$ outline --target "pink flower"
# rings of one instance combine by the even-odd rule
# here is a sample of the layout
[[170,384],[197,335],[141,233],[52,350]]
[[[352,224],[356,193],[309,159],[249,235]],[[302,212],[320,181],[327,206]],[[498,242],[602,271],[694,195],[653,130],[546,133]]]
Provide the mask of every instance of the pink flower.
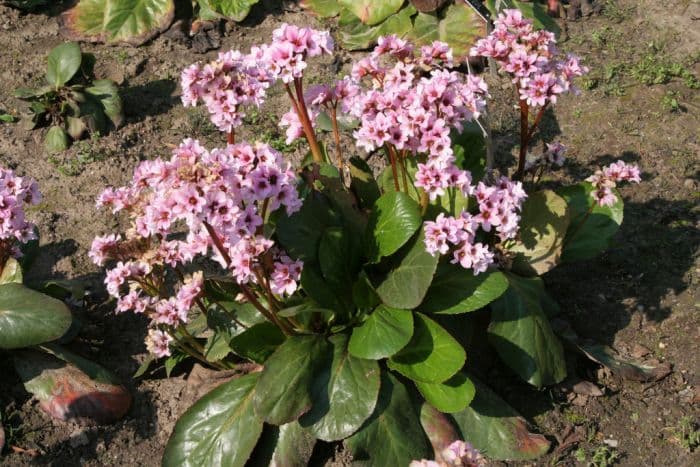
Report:
[[494,255],[486,246],[481,243],[472,244],[465,242],[461,248],[455,250],[452,263],[458,263],[464,268],[473,270],[474,276],[487,270],[489,265],[493,263]]
[[145,341],[147,350],[157,358],[163,358],[171,355],[169,346],[173,339],[168,333],[157,329],[150,329]]

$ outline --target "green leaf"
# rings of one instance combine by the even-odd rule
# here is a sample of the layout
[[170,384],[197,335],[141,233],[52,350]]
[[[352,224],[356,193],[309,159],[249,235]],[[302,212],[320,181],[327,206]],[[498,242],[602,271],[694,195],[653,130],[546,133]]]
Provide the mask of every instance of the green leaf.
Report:
[[349,167],[351,178],[351,190],[356,194],[361,206],[365,208],[370,208],[377,200],[381,194],[377,183],[374,177],[372,170],[364,160],[358,157],[352,157],[349,162]]
[[55,418],[65,421],[71,419],[82,422],[104,424],[113,422],[121,418],[131,406],[131,397],[128,391],[120,385],[116,377],[98,364],[74,354],[54,344],[42,346],[43,353],[32,350],[13,352],[14,365],[24,384],[26,390],[37,398],[42,409]]
[[326,441],[334,441],[343,439],[351,435],[370,417],[376,407],[380,384],[380,369],[375,361],[355,357],[348,352],[348,336],[341,334],[336,334],[329,339],[333,347],[333,359],[329,366],[314,381],[312,397],[313,403],[312,409],[299,419],[300,425],[310,431],[316,438]]
[[330,227],[325,230],[321,237],[319,245],[318,254],[319,266],[324,277],[335,290],[350,290],[349,286],[355,279],[361,266],[360,262],[359,243],[357,237],[347,230],[337,227]]
[[413,6],[409,5],[390,16],[380,24],[373,26],[369,26],[363,23],[351,12],[343,7],[340,12],[339,24],[341,28],[339,36],[341,44],[348,50],[359,50],[369,48],[381,36],[391,34],[402,36],[409,32],[412,27],[411,16],[417,12]]
[[420,416],[420,422],[433,448],[435,455],[435,460],[439,462],[446,460],[441,458],[441,453],[453,442],[460,439],[456,426],[448,415],[442,413],[428,403],[423,403],[421,407]]
[[439,40],[438,31],[438,24],[439,20],[435,14],[419,12],[413,20],[413,27],[407,36],[414,44],[419,46],[432,44],[435,41]]
[[187,355],[183,353],[175,353],[165,359],[164,364],[165,373],[167,378],[171,377],[172,372],[178,364],[187,359]]
[[352,453],[354,461],[367,461],[365,465],[376,467],[395,466],[406,466],[413,460],[431,457],[431,451],[420,423],[419,417],[406,388],[400,381],[387,372],[382,372],[379,398],[374,412],[370,418],[359,431],[346,440],[347,445]]
[[120,126],[123,121],[123,116],[122,103],[119,95],[117,86],[112,80],[95,80],[91,85],[84,90],[99,100],[103,108],[104,113],[116,128]]
[[374,204],[373,210],[368,221],[366,241],[366,253],[370,262],[376,263],[383,257],[391,255],[404,245],[413,235],[422,223],[419,205],[407,195],[401,192],[392,191],[381,196]]
[[440,256],[432,256],[425,250],[423,229],[420,229],[418,235],[396,255],[394,262],[395,266],[379,284],[376,289],[383,303],[391,307],[405,309],[413,309],[421,303],[432,281]]
[[302,271],[300,281],[301,286],[308,296],[312,299],[322,308],[331,310],[336,313],[342,314],[349,313],[351,311],[351,289],[344,289],[339,291],[337,287],[334,288],[323,276],[318,266],[312,263],[306,263]]
[[487,22],[468,2],[457,2],[446,9],[438,26],[438,35],[440,40],[449,44],[452,49],[454,57],[456,61],[466,60],[470,50],[477,40],[487,35]]
[[313,452],[314,447],[316,443],[316,439],[309,431],[305,429],[297,422],[292,422],[287,424],[280,426],[276,444],[269,467],[303,467],[307,466]]
[[322,235],[326,228],[333,226],[339,226],[341,223],[326,197],[313,190],[305,199],[300,210],[290,216],[282,213],[277,222],[276,234],[281,244],[292,257],[308,262],[316,262],[318,246]]
[[355,306],[360,310],[367,311],[374,308],[380,304],[380,300],[368,276],[364,271],[361,271],[357,279],[353,285],[352,294],[352,300]]
[[303,8],[311,11],[312,13],[321,18],[328,18],[336,16],[339,14],[341,8],[338,0],[301,0],[299,5]]
[[482,179],[485,173],[486,165],[486,141],[481,127],[475,121],[471,121],[464,124],[463,132],[459,133],[456,129],[452,131],[450,137],[456,165],[465,170],[470,171],[474,182]]
[[200,4],[205,4],[208,9],[226,18],[229,18],[237,22],[243,21],[248,15],[252,6],[258,3],[259,0],[198,0]]
[[276,325],[266,321],[257,324],[245,330],[231,339],[229,343],[231,350],[241,357],[254,361],[258,363],[262,363],[276,350],[278,346],[284,342],[285,337]]
[[46,150],[50,153],[55,153],[63,151],[68,148],[69,144],[69,138],[68,134],[64,130],[64,129],[58,126],[52,126],[48,131],[45,138],[45,146]]
[[566,201],[551,190],[544,190],[529,194],[523,205],[519,230],[518,238],[515,244],[507,249],[515,254],[513,259],[512,270],[516,273],[527,276],[541,275],[555,267],[559,263],[565,234],[569,224],[569,217]]
[[593,258],[608,248],[612,243],[613,237],[618,230],[623,220],[624,203],[619,193],[615,191],[618,201],[612,206],[599,206],[590,195],[594,188],[590,182],[582,182],[578,184],[562,188],[557,192],[566,200],[569,209],[570,223],[564,242],[562,261],[569,262],[585,260]]
[[548,320],[541,307],[541,299],[539,291],[542,287],[540,278],[525,278],[509,274],[508,278],[510,287],[499,299],[491,303],[492,319],[488,329],[489,339],[503,361],[524,380],[538,388],[561,382],[566,376],[566,368],[562,345],[552,330]]
[[173,0],[80,0],[76,5],[62,14],[62,26],[65,34],[77,40],[88,40],[94,42],[104,42],[111,43],[124,42],[134,45],[141,45],[169,27],[174,17],[175,9]]
[[18,283],[7,283],[0,286],[0,348],[11,349],[37,345],[60,338],[70,327],[72,319],[71,313],[64,303],[53,298],[30,289]]
[[253,401],[259,376],[257,372],[233,379],[219,386],[201,398],[180,417],[166,446],[162,461],[164,467],[212,466],[231,467],[244,466],[262,433],[263,423],[256,415],[253,408]]
[[356,357],[375,360],[379,360],[395,354],[408,344],[413,334],[413,314],[409,311],[391,308],[381,304],[374,310],[360,326],[354,328],[349,343],[349,352]]
[[312,402],[311,390],[313,382],[325,365],[331,351],[329,343],[321,336],[313,335],[305,336],[292,336],[279,346],[266,362],[258,383],[254,400],[256,411],[267,423],[281,425],[297,419],[311,408]]
[[414,331],[411,341],[398,353],[391,357],[388,364],[390,368],[415,381],[434,383],[440,383],[447,380],[457,373],[464,365],[466,358],[465,350],[447,331],[434,321],[420,313],[414,313]]
[[82,59],[82,54],[79,45],[74,42],[67,42],[56,47],[51,51],[48,57],[48,64],[46,74],[46,81],[55,88],[59,88],[65,84],[73,77],[80,67]]
[[[403,178],[400,170],[398,171],[399,185],[400,190],[406,192],[415,201],[420,203],[421,194],[421,190],[415,186],[415,175],[417,171],[417,165],[416,158],[410,158],[404,162],[406,162],[407,188],[403,182]],[[379,180],[380,187],[384,193],[394,192],[396,189],[394,182],[392,169],[389,164],[380,175]]]
[[415,382],[416,386],[427,402],[443,413],[452,413],[461,411],[469,405],[474,397],[475,393],[475,387],[471,380],[463,372],[459,372],[443,383],[435,383]]
[[550,443],[544,436],[531,433],[528,430],[526,421],[512,408],[489,388],[472,377],[476,388],[476,394],[469,407],[458,413],[451,414],[457,424],[461,433],[461,438],[470,443],[493,460],[532,460],[544,455],[549,449]]
[[17,260],[11,257],[10,256],[5,263],[0,274],[0,285],[10,283],[15,283],[22,284],[23,280],[22,268]]
[[77,117],[70,117],[70,116],[66,118],[66,130],[71,139],[75,140],[79,140],[83,135],[87,129],[87,126],[81,118]]
[[397,12],[403,4],[405,0],[338,0],[338,4],[342,7],[347,9],[353,13],[363,23],[369,25],[375,25],[383,21],[391,15]]
[[423,302],[419,307],[420,312],[444,314],[456,314],[474,311],[484,307],[503,294],[508,287],[508,281],[502,272],[495,270],[490,270],[475,276],[472,271],[450,263],[439,264],[436,274]]

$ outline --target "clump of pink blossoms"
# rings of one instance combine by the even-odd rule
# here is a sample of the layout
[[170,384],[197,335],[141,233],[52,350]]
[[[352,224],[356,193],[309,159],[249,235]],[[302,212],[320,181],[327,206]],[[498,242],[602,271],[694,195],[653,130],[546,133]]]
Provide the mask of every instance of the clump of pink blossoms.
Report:
[[526,102],[529,106],[542,107],[550,103],[555,104],[558,96],[564,93],[577,90],[573,85],[573,79],[586,73],[588,69],[580,64],[577,56],[571,55],[561,58],[556,46],[556,40],[553,33],[545,30],[534,30],[532,21],[523,17],[521,12],[515,8],[503,11],[494,22],[494,29],[486,38],[479,40],[469,53],[473,56],[491,57],[498,63],[500,71],[508,73],[517,87],[520,99]]
[[415,460],[410,463],[408,467],[482,467],[486,465],[486,461],[479,451],[473,447],[470,443],[459,440],[456,440],[441,452],[439,461],[429,460]]
[[452,71],[452,53],[447,44],[437,41],[431,45],[422,47],[417,54],[411,44],[394,36],[381,37],[377,46],[370,56],[359,61],[353,66],[352,77],[359,87],[351,92],[343,103],[343,110],[359,120],[359,128],[353,133],[358,145],[368,151],[387,147],[393,165],[405,163],[407,157],[419,157],[414,185],[425,190],[431,201],[443,195],[447,188],[454,187],[464,190],[471,182],[471,174],[456,167],[450,139],[450,131],[462,132],[464,122],[477,118],[485,108],[488,92],[486,83],[479,77]]
[[237,51],[220,53],[218,59],[204,65],[196,64],[191,65],[182,72],[181,81],[183,91],[182,100],[185,106],[195,106],[200,99],[208,109],[212,121],[220,131],[229,133],[242,124],[242,119],[245,115],[243,108],[251,106],[260,107],[266,98],[266,90],[275,81],[280,79],[287,84],[300,79],[306,66],[306,58],[331,53],[334,46],[329,32],[283,24],[273,32],[273,43],[252,47],[247,55]]
[[473,195],[478,204],[479,214],[473,215],[464,209],[458,218],[439,214],[435,221],[425,221],[424,226],[426,251],[433,255],[446,254],[452,249],[453,253],[452,264],[459,264],[466,269],[472,269],[475,276],[486,271],[495,259],[495,254],[483,243],[475,240],[479,228],[485,232],[493,232],[502,241],[513,238],[517,235],[520,218],[519,213],[523,202],[527,196],[520,182],[514,182],[505,177],[501,177],[495,186],[488,186],[481,182],[475,187],[469,187],[468,192]]
[[[279,154],[267,145],[242,143],[208,151],[195,140],[185,139],[168,162],[160,159],[142,162],[136,169],[131,183],[124,187],[106,189],[98,198],[97,205],[111,208],[112,212],[127,211],[131,220],[131,227],[123,236],[113,234],[95,238],[89,255],[97,265],[103,265],[108,259],[117,261],[116,265],[107,271],[105,283],[109,294],[117,298],[117,312],[131,311],[148,315],[153,323],[147,339],[147,346],[157,357],[168,356],[173,330],[188,321],[188,312],[198,301],[203,289],[204,275],[201,270],[188,274],[183,269],[200,257],[211,258],[231,274],[239,286],[254,285],[267,288],[280,297],[292,294],[296,290],[302,267],[301,261],[293,261],[263,235],[262,226],[267,214],[282,208],[290,215],[302,207],[296,188],[296,177],[290,166]],[[181,283],[175,294],[168,293],[165,276],[169,269]]]
[[640,169],[635,165],[627,164],[623,161],[617,161],[600,170],[598,170],[586,180],[594,185],[594,189],[590,194],[599,206],[612,206],[617,202],[617,198],[613,191],[618,182],[627,181],[637,183],[641,181]]
[[11,256],[17,257],[21,256],[17,243],[25,243],[36,238],[35,225],[26,220],[24,211],[25,205],[37,205],[42,199],[36,182],[30,178],[17,176],[11,169],[0,169],[0,269],[4,265],[6,260]]

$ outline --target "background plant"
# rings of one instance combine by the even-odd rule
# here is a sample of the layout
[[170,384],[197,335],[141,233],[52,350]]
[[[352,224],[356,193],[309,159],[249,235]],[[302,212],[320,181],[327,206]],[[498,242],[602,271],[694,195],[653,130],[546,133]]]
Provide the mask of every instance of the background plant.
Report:
[[[28,392],[36,396],[42,409],[58,419],[88,419],[93,422],[109,422],[120,418],[130,407],[130,396],[111,374],[99,366],[72,353],[58,345],[57,341],[72,337],[77,329],[71,313],[63,301],[25,286],[23,282],[22,263],[26,266],[31,259],[31,250],[38,242],[35,225],[25,220],[24,206],[37,204],[42,200],[36,182],[30,178],[16,176],[12,170],[0,169],[0,262],[0,352],[9,351],[16,369]],[[67,292],[58,281],[44,285],[45,290],[61,295]]]
[[81,53],[78,43],[68,42],[55,47],[49,54],[45,79],[47,85],[36,89],[18,88],[15,92],[15,96],[30,103],[30,114],[25,117],[28,127],[49,126],[45,141],[45,147],[50,152],[57,152],[66,149],[72,140],[78,140],[86,134],[106,133],[110,127],[118,127],[123,120],[122,105],[116,84],[110,80],[92,80],[93,55]]
[[[177,423],[164,454],[164,465],[244,464],[254,452],[262,460],[308,461],[299,445],[313,446],[316,439],[344,442],[356,460],[368,460],[374,465],[407,465],[411,460],[438,457],[457,440],[466,440],[495,459],[531,459],[548,450],[548,440],[528,432],[524,420],[465,367],[472,332],[486,333],[500,358],[528,383],[540,387],[559,382],[567,375],[562,346],[548,321],[558,310],[538,277],[564,259],[573,261],[603,251],[621,220],[622,199],[613,191],[616,181],[639,179],[635,168],[620,163],[594,174],[590,181],[566,188],[525,193],[522,182],[486,174],[483,135],[469,124],[484,108],[488,88],[479,77],[454,72],[452,50],[441,41],[419,48],[393,35],[380,39],[373,53],[355,63],[351,75],[333,84],[304,88],[303,77],[308,58],[331,53],[333,45],[328,33],[282,24],[269,44],[252,47],[249,53],[226,52],[210,63],[190,65],[182,74],[184,105],[205,105],[214,124],[227,135],[227,147],[210,150],[187,138],[168,160],[142,161],[128,186],[103,191],[98,204],[129,215],[130,227],[123,235],[112,233],[95,239],[90,255],[97,264],[111,263],[105,281],[119,312],[134,311],[150,318],[147,349],[171,368],[186,355],[215,368],[241,368],[247,373],[220,386],[195,403]],[[280,120],[290,142],[303,136],[311,150],[298,172],[267,145],[236,141],[236,128],[243,124],[246,112],[263,105],[268,87],[276,83],[284,87],[292,107]],[[386,157],[386,168],[377,180],[363,159],[349,156],[340,142],[339,113],[358,118],[353,136],[358,146]],[[334,143],[325,146],[315,131],[324,114]],[[492,312],[487,329],[474,317],[488,305]],[[516,12],[509,10],[504,16],[526,24]]]

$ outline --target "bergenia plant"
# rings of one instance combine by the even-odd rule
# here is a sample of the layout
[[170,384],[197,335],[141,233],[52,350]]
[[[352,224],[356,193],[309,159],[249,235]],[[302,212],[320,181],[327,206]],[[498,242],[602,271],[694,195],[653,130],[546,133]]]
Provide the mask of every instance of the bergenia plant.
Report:
[[37,183],[31,178],[17,176],[12,170],[0,169],[0,352],[9,351],[14,365],[28,392],[36,395],[42,409],[58,419],[88,419],[93,422],[108,422],[120,418],[130,407],[131,397],[109,372],[95,364],[69,352],[55,342],[67,335],[74,325],[71,312],[62,301],[23,285],[22,261],[24,247],[37,240],[36,226],[25,218],[25,207],[40,204],[41,198]]
[[[329,85],[303,86],[309,58],[330,54],[334,46],[329,33],[285,24],[275,30],[270,44],[223,53],[214,62],[189,66],[182,74],[183,104],[205,104],[213,122],[226,135],[227,145],[214,150],[187,138],[169,158],[140,162],[128,186],[107,189],[99,196],[98,205],[129,216],[129,229],[96,238],[89,255],[98,265],[110,265],[104,280],[118,312],[134,312],[150,318],[146,346],[154,358],[165,358],[166,371],[188,356],[207,366],[244,372],[199,399],[178,421],[166,448],[163,465],[244,465],[253,455],[256,462],[307,464],[316,441],[343,442],[355,460],[367,460],[372,465],[434,465],[482,464],[481,451],[493,459],[532,459],[549,448],[546,438],[528,432],[524,420],[475,376],[466,362],[472,331],[488,333],[493,348],[514,371],[537,388],[563,380],[566,370],[561,346],[544,313],[557,308],[538,277],[565,258],[580,259],[603,250],[619,223],[622,203],[611,182],[639,179],[635,168],[620,163],[595,175],[593,181],[566,188],[525,193],[529,185],[484,171],[484,140],[473,121],[484,111],[489,94],[482,78],[454,71],[451,48],[439,41],[419,48],[396,36],[381,37],[372,53],[354,64],[351,74]],[[290,142],[303,136],[309,146],[309,156],[296,170],[277,151],[262,143],[237,141],[236,133],[248,108],[262,106],[271,85],[284,87],[292,107],[280,120]],[[342,141],[340,115],[354,117],[358,123],[350,136],[359,149],[349,151]],[[385,157],[385,168],[377,180],[364,159],[355,156],[360,150]],[[322,115],[329,123],[331,142],[324,144],[317,131]],[[491,319],[472,320],[489,306]]]

